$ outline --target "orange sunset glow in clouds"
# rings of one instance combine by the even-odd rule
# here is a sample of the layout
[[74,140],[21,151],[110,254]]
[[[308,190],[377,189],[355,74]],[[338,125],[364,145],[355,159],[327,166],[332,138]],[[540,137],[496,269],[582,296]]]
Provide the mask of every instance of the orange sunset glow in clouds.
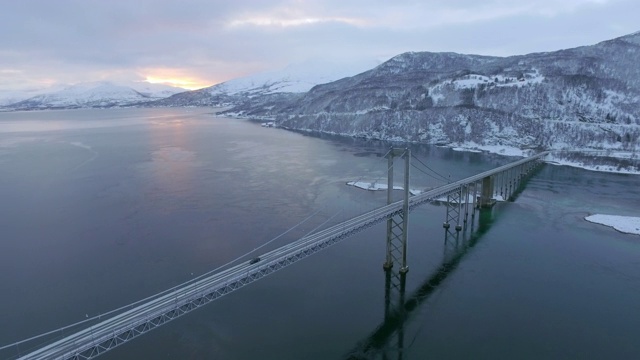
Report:
[[201,80],[196,78],[188,77],[179,78],[177,77],[150,76],[149,76],[146,76],[145,81],[152,84],[161,84],[173,86],[182,88],[190,90],[194,90],[199,89],[212,85],[212,83]]
[[211,85],[211,84],[194,79],[184,78],[164,78],[151,76],[147,76],[145,81],[152,84],[162,84],[192,90],[200,89]]

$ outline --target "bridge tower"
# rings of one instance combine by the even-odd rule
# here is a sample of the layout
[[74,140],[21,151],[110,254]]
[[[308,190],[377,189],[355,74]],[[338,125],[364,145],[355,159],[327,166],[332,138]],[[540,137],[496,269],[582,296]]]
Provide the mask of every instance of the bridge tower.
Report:
[[382,267],[386,270],[390,270],[396,262],[400,264],[399,272],[405,274],[408,270],[407,261],[406,263],[408,231],[409,203],[410,189],[409,191],[410,161],[411,154],[409,148],[391,148],[385,157],[388,159],[387,198],[387,204],[392,204],[393,198],[394,161],[396,157],[400,157],[404,159],[405,166],[404,171],[404,183],[403,190],[404,194],[402,211],[389,217],[387,221],[387,235],[386,260]]

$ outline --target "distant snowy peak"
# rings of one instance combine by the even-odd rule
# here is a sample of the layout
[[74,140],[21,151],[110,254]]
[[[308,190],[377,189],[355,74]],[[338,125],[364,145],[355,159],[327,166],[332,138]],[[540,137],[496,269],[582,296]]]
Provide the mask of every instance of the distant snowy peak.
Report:
[[136,96],[134,94],[148,98],[163,98],[181,92],[185,91],[185,89],[173,87],[161,84],[153,84],[145,82],[134,82],[118,84],[107,81],[93,82],[81,83],[66,87],[59,91],[53,93],[48,95],[78,97],[79,99],[86,98],[93,98],[103,96],[116,98],[122,96]]
[[95,107],[104,107],[123,106],[162,99],[184,91],[183,89],[160,84],[152,84],[144,82],[133,82],[125,84],[117,84],[106,81],[81,83],[42,93],[14,103],[5,104],[6,108],[16,110],[62,108]]
[[352,77],[364,72],[378,65],[380,61],[370,59],[361,60],[339,61],[314,60],[290,65],[280,70],[260,73],[249,76],[234,79],[209,87],[197,90],[189,91],[173,95],[165,99],[155,101],[149,106],[224,106],[241,104],[250,99],[255,99],[263,97],[269,97],[290,98],[300,96],[318,85],[330,83],[340,79]]
[[15,103],[31,98],[35,96],[59,91],[68,86],[58,84],[53,86],[45,88],[35,89],[22,90],[6,91],[0,91],[0,107],[1,107]]
[[250,94],[261,95],[279,93],[303,93],[308,91],[314,86],[334,81],[343,78],[352,76],[368,70],[380,63],[376,61],[369,60],[349,63],[343,63],[323,61],[309,61],[290,65],[281,70],[265,72],[241,78],[235,79],[207,88],[211,95],[227,95]]
[[0,108],[26,99],[35,96],[36,94],[24,92],[14,91],[10,92],[6,91],[2,91],[0,94]]
[[182,88],[156,83],[150,83],[142,81],[136,82],[131,82],[125,85],[144,95],[153,98],[165,98],[175,94],[183,92],[188,90]]

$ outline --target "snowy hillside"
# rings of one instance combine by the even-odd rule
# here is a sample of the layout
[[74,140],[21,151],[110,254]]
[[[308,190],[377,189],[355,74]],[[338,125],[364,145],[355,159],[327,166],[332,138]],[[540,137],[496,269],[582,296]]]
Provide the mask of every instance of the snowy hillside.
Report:
[[307,61],[307,62],[290,65],[285,68],[280,70],[261,73],[246,77],[231,80],[208,88],[212,95],[221,94],[236,95],[242,93],[253,94],[267,94],[287,92],[292,93],[300,93],[309,91],[315,85],[327,83],[346,77],[352,76],[368,70],[378,65],[375,61],[370,61],[355,63],[341,63],[321,61]]
[[427,143],[483,149],[495,146],[505,146],[522,149],[612,149],[630,151],[640,150],[640,32],[589,46],[550,52],[508,57],[496,57],[447,53],[413,52],[401,54],[366,72],[314,87],[305,93],[290,98],[268,96],[256,97],[227,111],[231,115],[276,121],[279,126],[300,130],[322,132],[369,138]]
[[54,109],[59,108],[108,107],[131,105],[161,99],[183,91],[184,89],[158,84],[153,84],[142,82],[134,82],[123,85],[115,84],[111,82],[103,81],[99,82],[82,83],[66,87],[41,90],[37,95],[14,102],[5,100],[4,108],[10,110]]
[[375,67],[380,62],[373,60],[364,60],[348,62],[336,62],[315,60],[292,64],[279,70],[260,73],[245,77],[230,80],[210,87],[178,94],[166,99],[155,102],[156,105],[169,106],[201,106],[239,104],[256,97],[264,96],[289,97],[281,94],[298,94],[307,92],[316,85],[327,83],[343,78],[353,76]]
[[19,102],[33,97],[39,95],[56,92],[61,90],[68,86],[62,85],[56,85],[44,88],[25,90],[17,90],[9,91],[11,90],[0,91],[0,108],[4,106]]

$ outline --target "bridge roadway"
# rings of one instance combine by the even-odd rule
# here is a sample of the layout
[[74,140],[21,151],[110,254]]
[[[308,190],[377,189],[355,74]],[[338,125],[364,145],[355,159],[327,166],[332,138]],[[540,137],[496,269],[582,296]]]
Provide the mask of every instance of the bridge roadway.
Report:
[[[403,205],[403,200],[375,209],[261,255],[258,263],[245,262],[200,280],[186,283],[182,287],[155,298],[143,304],[52,343],[22,357],[19,359],[91,359],[163,324],[276,271],[288,266],[304,258],[401,212]],[[544,152],[431,190],[410,198],[409,209],[458,191],[460,187],[480,181],[484,178],[510,169],[531,161],[537,161],[548,154]]]

